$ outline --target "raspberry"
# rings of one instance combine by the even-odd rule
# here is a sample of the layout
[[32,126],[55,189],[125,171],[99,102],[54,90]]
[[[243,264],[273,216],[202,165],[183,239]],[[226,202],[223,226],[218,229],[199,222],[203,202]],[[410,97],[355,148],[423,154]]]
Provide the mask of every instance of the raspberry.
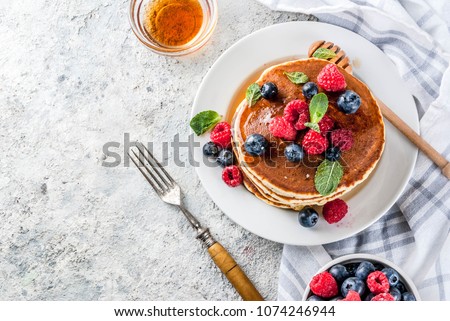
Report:
[[302,130],[306,128],[304,123],[309,121],[309,108],[306,102],[299,100],[294,100],[287,104],[284,110],[284,116],[285,120],[294,125],[295,130]]
[[325,271],[321,273],[314,276],[310,282],[310,286],[311,290],[314,294],[324,298],[330,298],[338,294],[338,286],[336,281],[330,273]]
[[345,89],[347,85],[344,77],[335,64],[328,64],[322,69],[317,77],[317,82],[320,87],[327,91],[335,92],[340,91]]
[[223,180],[228,186],[233,187],[239,186],[242,182],[243,180],[243,176],[238,166],[234,165],[232,165],[224,168],[222,174],[222,178]]
[[319,133],[311,129],[306,134],[303,139],[302,144],[303,149],[309,154],[315,155],[323,153],[328,147],[328,140]]
[[353,143],[353,136],[351,131],[347,129],[338,129],[331,132],[331,144],[334,146],[339,147],[340,150],[343,151],[349,150],[352,147]]
[[342,301],[361,301],[360,294],[359,296],[358,292],[351,290],[350,289],[347,295]]
[[369,289],[372,293],[377,294],[389,292],[390,287],[389,282],[385,274],[380,271],[376,271],[371,273],[370,273],[368,277],[367,278],[367,285]]
[[326,115],[324,115],[322,119],[318,123],[321,133],[324,134],[332,130],[334,126],[334,120],[330,117]]
[[371,301],[395,301],[395,299],[391,294],[387,293],[380,293],[372,298]]
[[344,200],[340,199],[336,199],[334,200],[326,203],[323,208],[323,215],[326,221],[330,224],[336,223],[343,219],[347,213],[348,211],[348,206]]
[[226,122],[220,122],[215,126],[210,135],[210,140],[223,148],[225,148],[230,147],[232,134],[231,133],[231,126]]
[[296,128],[295,130],[294,125],[287,121],[286,120],[285,118],[281,117],[276,117],[271,120],[271,121],[269,125],[269,130],[273,136],[285,139],[290,141],[295,140],[297,133]]
[[294,125],[295,129],[300,130],[302,130],[306,128],[305,123],[308,122],[309,122],[310,118],[309,109],[306,110],[300,114],[299,115],[297,122]]

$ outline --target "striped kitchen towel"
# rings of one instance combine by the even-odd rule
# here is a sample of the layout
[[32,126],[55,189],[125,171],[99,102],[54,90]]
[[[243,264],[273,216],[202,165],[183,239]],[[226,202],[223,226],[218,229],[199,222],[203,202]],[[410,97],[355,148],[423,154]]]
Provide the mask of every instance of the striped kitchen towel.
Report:
[[[340,26],[356,32],[376,45],[393,61],[415,99],[419,114],[421,135],[449,160],[450,157],[450,1],[446,0],[300,0],[257,0],[275,10],[309,13],[315,15],[320,21]],[[392,208],[377,222],[359,234],[338,242],[314,247],[284,246],[279,276],[278,299],[283,300],[300,300],[307,284],[315,272],[330,259],[347,254],[365,252],[385,257],[403,268],[414,280],[424,300],[450,300],[450,183],[427,157],[419,153],[414,172],[403,194]]]

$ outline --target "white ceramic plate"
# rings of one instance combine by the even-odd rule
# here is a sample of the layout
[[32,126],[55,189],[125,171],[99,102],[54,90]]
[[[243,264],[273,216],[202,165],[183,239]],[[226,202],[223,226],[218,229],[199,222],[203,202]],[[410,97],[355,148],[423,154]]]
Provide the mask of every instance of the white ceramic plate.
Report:
[[[354,62],[354,74],[361,79],[370,87],[374,94],[380,98],[409,125],[418,132],[419,125],[415,103],[392,63],[377,47],[360,36],[348,30],[332,25],[315,22],[291,22],[270,26],[245,37],[232,46],[218,59],[204,78],[194,101],[192,116],[203,110],[213,109],[225,116],[232,99],[251,74],[265,66],[306,56],[310,44],[316,40],[325,39],[340,45]],[[201,163],[196,169],[201,182],[215,203],[234,221],[246,229],[264,238],[281,243],[297,245],[316,245],[329,243],[343,239],[363,230],[381,217],[395,202],[403,190],[412,172],[417,156],[417,149],[386,120],[386,143],[383,155],[376,169],[365,183],[344,197],[349,206],[349,213],[340,223],[331,225],[322,219],[314,228],[308,229],[299,225],[296,212],[272,207],[257,198],[243,187],[229,188],[221,181],[221,168],[208,166],[204,163],[201,148],[194,149],[194,158]],[[209,134],[195,138],[203,146],[209,139]]]

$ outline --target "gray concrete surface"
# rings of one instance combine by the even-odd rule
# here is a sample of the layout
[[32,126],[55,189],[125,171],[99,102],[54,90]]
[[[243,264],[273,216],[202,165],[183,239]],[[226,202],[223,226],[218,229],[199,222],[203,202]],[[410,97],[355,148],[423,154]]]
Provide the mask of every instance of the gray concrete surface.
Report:
[[[307,19],[304,15],[273,12],[251,0],[220,0],[220,17],[216,31],[208,45],[197,54],[180,59],[168,58],[153,54],[140,45],[132,33],[127,20],[128,1],[80,1],[24,0],[26,1],[0,1],[0,300],[238,300],[238,296],[215,267],[180,214],[157,199],[134,167],[119,166],[111,168],[102,166],[105,156],[101,148],[109,141],[123,142],[125,133],[130,133],[130,140],[155,141],[155,154],[161,155],[161,142],[172,142],[174,135],[187,136],[192,101],[202,78],[221,53],[240,38],[262,27],[281,22]],[[282,246],[253,235],[228,219],[207,196],[192,167],[176,167],[171,160],[168,167],[186,192],[186,204],[232,253],[267,299],[276,299],[278,269]],[[187,151],[182,149],[181,159],[187,159]]]

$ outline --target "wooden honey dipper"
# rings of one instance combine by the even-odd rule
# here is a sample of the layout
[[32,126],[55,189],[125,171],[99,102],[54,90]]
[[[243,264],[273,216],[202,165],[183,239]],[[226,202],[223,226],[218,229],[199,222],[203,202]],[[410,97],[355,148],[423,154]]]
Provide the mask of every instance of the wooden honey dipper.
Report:
[[[425,154],[442,170],[443,175],[450,179],[450,162],[445,158],[409,126],[378,98],[376,98],[377,102],[384,117],[402,133]],[[332,51],[337,55],[332,58],[326,59],[342,68],[350,74],[352,74],[352,67],[346,53],[337,45],[331,42],[321,40],[313,43],[310,47],[308,53],[308,57],[312,57],[315,51],[319,48],[324,48]]]

